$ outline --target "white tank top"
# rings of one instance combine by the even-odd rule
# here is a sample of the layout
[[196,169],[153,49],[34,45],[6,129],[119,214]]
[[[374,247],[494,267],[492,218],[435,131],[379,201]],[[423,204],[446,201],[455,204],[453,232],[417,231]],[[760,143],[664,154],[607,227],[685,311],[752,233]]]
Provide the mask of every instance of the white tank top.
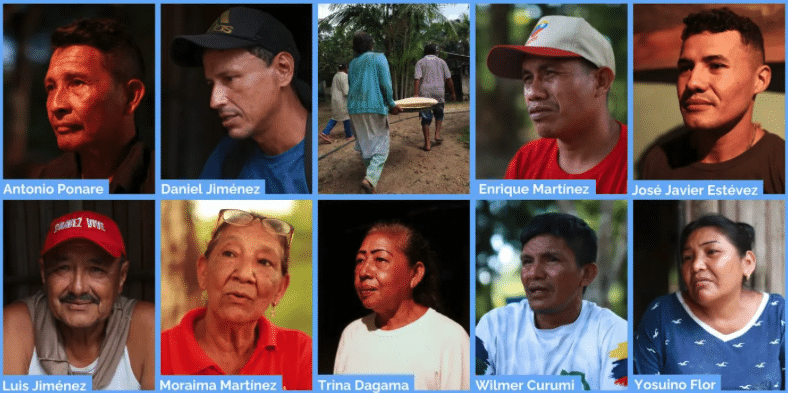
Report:
[[[124,354],[118,364],[114,374],[108,386],[105,387],[104,390],[139,390],[141,387],[131,367],[128,350],[127,346],[124,350]],[[28,372],[29,375],[46,375],[39,362],[35,348],[32,357]],[[98,358],[88,366],[80,368],[69,365],[72,374],[93,375],[97,367]]]

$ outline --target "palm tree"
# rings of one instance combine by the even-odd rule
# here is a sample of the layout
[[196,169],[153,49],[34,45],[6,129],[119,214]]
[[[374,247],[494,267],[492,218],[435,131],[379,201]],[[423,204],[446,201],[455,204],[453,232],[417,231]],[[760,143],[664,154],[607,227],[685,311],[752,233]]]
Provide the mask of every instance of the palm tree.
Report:
[[329,7],[334,12],[323,20],[329,23],[353,30],[364,30],[375,38],[375,43],[383,43],[383,52],[389,61],[391,70],[393,87],[395,99],[402,98],[408,96],[408,87],[412,85],[413,69],[416,61],[421,57],[424,40],[424,35],[431,23],[448,21],[440,12],[440,5],[436,4],[334,4]]

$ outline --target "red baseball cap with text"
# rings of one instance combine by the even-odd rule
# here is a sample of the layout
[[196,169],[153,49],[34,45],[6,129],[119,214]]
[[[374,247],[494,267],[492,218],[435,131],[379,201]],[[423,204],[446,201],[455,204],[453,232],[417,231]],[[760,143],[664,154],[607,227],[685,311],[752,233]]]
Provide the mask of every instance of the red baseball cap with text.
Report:
[[124,241],[117,225],[112,219],[101,214],[89,211],[79,211],[67,214],[52,221],[48,230],[45,241],[40,254],[42,256],[63,242],[75,239],[83,239],[93,242],[112,256],[118,258],[126,254]]

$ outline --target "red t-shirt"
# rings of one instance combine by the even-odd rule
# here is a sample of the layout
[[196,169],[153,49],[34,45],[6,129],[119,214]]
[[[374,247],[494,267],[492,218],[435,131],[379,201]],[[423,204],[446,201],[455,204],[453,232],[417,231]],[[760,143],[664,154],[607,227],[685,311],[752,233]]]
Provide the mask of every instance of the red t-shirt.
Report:
[[[312,390],[312,349],[311,338],[302,332],[295,330],[278,328],[262,316],[258,322],[259,336],[256,349],[248,362],[240,371],[240,375],[282,375],[282,390]],[[194,329],[194,321],[205,316],[206,308],[198,308],[187,313],[178,325],[162,333],[161,342],[161,375],[227,375],[224,371],[205,353],[196,341]]]
[[588,171],[578,174],[571,174],[562,170],[558,163],[558,146],[555,138],[541,138],[530,142],[520,148],[509,164],[504,177],[506,179],[589,179],[596,180],[596,186],[597,194],[621,194],[626,193],[627,185],[627,126],[620,123],[620,137],[614,149],[600,162]]

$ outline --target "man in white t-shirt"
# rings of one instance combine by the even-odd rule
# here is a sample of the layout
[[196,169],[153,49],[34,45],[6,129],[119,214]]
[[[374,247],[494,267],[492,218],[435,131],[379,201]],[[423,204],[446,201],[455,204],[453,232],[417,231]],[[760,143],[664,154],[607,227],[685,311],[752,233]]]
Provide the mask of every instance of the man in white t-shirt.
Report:
[[612,312],[582,298],[585,288],[597,277],[598,269],[596,262],[597,242],[595,233],[583,220],[571,215],[559,213],[547,213],[535,217],[524,229],[520,238],[523,245],[521,278],[528,299],[490,311],[481,318],[476,329],[477,374],[496,375],[578,375],[585,390],[604,390],[621,389],[627,387],[627,322]]

